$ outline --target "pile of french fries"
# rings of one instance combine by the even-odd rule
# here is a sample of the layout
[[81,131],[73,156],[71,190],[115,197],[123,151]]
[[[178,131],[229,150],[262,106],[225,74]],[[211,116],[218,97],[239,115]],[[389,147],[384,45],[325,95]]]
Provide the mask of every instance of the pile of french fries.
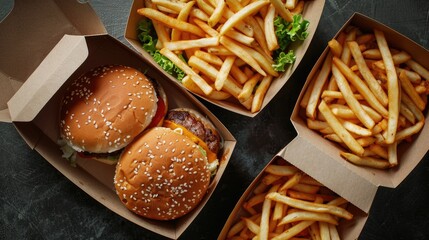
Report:
[[318,182],[295,167],[291,165],[286,164],[285,160],[280,162],[271,164],[266,168],[261,180],[254,189],[250,198],[243,204],[243,208],[248,214],[244,216],[230,228],[227,234],[227,239],[233,240],[256,239],[261,240],[270,239],[274,240],[289,239],[339,239],[339,235],[337,227],[341,219],[351,220],[354,215],[347,210],[348,202],[343,198],[338,196]]
[[[160,52],[185,72],[186,76],[181,83],[190,91],[213,100],[235,99],[253,113],[259,111],[267,91],[274,77],[280,76],[273,68],[272,52],[279,47],[273,25],[274,17],[280,14],[286,21],[291,22],[294,14],[298,14],[302,12],[304,5],[304,0],[287,0],[285,3],[279,0],[160,0],[145,0],[145,7],[138,10],[138,14],[151,19],[158,37],[157,47]],[[179,53],[184,54],[188,62],[184,63],[178,56]]]
[[350,26],[327,44],[330,50],[321,67],[311,80],[300,103],[305,113],[308,127],[321,133],[325,138],[341,144],[347,150],[340,153],[343,158],[357,165],[381,169],[387,169],[398,165],[397,146],[403,141],[410,141],[423,127],[425,120],[423,112],[426,106],[429,89],[429,71],[412,59],[410,54],[402,50],[389,47],[383,32],[376,29],[371,32],[362,32],[358,27]]

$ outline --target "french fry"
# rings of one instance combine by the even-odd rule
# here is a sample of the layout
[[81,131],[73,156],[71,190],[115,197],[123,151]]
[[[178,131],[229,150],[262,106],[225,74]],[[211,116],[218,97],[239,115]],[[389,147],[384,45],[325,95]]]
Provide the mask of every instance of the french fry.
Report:
[[251,112],[254,113],[260,110],[263,102],[264,97],[272,81],[273,77],[271,76],[267,76],[263,78],[261,82],[257,88],[255,92],[254,97],[252,100],[251,108]]
[[224,0],[219,0],[216,2],[216,6],[212,14],[208,20],[208,22],[209,26],[213,27],[214,26],[218,23],[221,18],[223,14],[224,9],[226,6],[226,4]]
[[387,106],[388,104],[388,99],[386,94],[379,83],[377,81],[372,74],[364,59],[357,43],[358,42],[351,41],[349,43],[348,41],[348,46],[361,74],[365,80],[368,85],[369,88],[378,100],[383,106]]
[[333,66],[332,67],[332,73],[335,78],[337,82],[337,85],[343,95],[345,100],[356,116],[368,129],[372,129],[374,127],[375,123],[369,115],[365,112],[363,108],[359,102],[354,96],[352,91],[346,79],[338,69],[335,65]]
[[319,73],[314,81],[315,82],[310,95],[306,109],[306,116],[312,119],[315,119],[316,115],[316,110],[323,87],[325,84],[329,75],[331,69],[332,63],[331,55],[329,52],[328,54]]
[[347,146],[350,149],[355,153],[360,156],[364,154],[364,150],[362,147],[353,137],[342,125],[338,120],[333,114],[325,102],[324,103],[323,99],[319,105],[319,110],[333,130],[341,139]]
[[429,71],[426,69],[421,65],[415,61],[410,59],[410,60],[407,61],[406,64],[408,66],[420,75],[421,75],[423,79],[429,80]]
[[[230,71],[234,63],[235,59],[235,57],[233,56],[228,56],[223,63],[215,80],[215,89],[219,91],[222,89],[225,81],[228,77]],[[238,99],[240,96],[239,94]]]
[[338,221],[331,215],[326,213],[320,213],[305,211],[297,211],[299,212],[294,212],[285,216],[279,223],[279,225],[287,224],[290,223],[298,221],[302,221],[309,220],[327,222],[336,225],[338,225]]
[[141,8],[137,10],[138,14],[144,16],[153,20],[161,22],[167,26],[171,28],[175,28],[180,30],[183,31],[189,32],[198,36],[203,37],[205,36],[203,31],[201,29],[194,25],[184,21],[178,20],[167,15],[157,10],[149,8]]
[[342,45],[335,39],[333,39],[328,42],[329,49],[330,48],[333,55],[333,56],[340,57],[343,49]]
[[220,66],[224,63],[223,62],[221,58],[213,54],[199,50],[196,50],[194,53],[195,56],[209,63],[215,65]]
[[267,45],[269,50],[272,51],[278,48],[279,47],[276,34],[275,33],[274,24],[274,20],[276,12],[275,8],[272,4],[268,7],[268,11],[264,19],[264,28]]
[[411,126],[407,128],[405,128],[397,132],[396,137],[396,141],[400,141],[405,139],[413,135],[418,133],[423,127],[424,125],[424,121],[420,121],[416,123],[417,124]]
[[208,38],[203,38],[192,40],[182,40],[176,41],[164,42],[164,47],[172,51],[182,50],[194,48],[202,48],[207,47],[218,46],[219,44],[219,38],[217,37],[212,37]]
[[381,169],[386,169],[391,167],[389,162],[387,161],[381,160],[377,158],[367,157],[361,157],[354,154],[350,153],[341,152],[340,155],[352,163],[360,166],[364,166]]
[[185,63],[175,54],[171,51],[165,48],[164,48],[160,50],[161,54],[162,54],[168,58],[181,69],[188,75],[190,75],[190,77],[194,82],[194,83],[198,85],[201,90],[207,95],[209,95],[213,90],[213,88],[198,74],[193,70]]
[[231,94],[227,93],[228,92],[213,90],[209,95],[205,95],[203,91],[198,87],[198,85],[193,82],[189,76],[185,76],[182,80],[182,82],[183,86],[193,93],[203,96],[207,96],[207,98],[215,100],[225,100],[231,97]]
[[308,211],[320,213],[327,213],[340,217],[344,218],[349,220],[353,218],[353,214],[342,208],[336,206],[324,204],[308,202],[306,201],[294,199],[286,196],[284,196],[276,192],[272,192],[272,193],[267,194],[266,198],[270,199],[271,200],[281,202],[290,206],[296,208]]
[[284,4],[281,0],[271,0],[272,5],[274,6],[280,16],[288,22],[292,22],[293,21],[293,17],[289,10],[288,10]]
[[249,99],[255,87],[262,77],[260,74],[255,74],[254,76],[247,81],[246,82],[243,87],[242,92],[238,95],[238,99],[241,101],[245,101]]
[[298,170],[297,168],[293,166],[289,166],[285,165],[286,166],[276,165],[269,165],[265,170],[266,173],[270,173],[279,176],[290,176],[295,174]]
[[402,88],[402,89],[410,98],[418,108],[422,111],[425,109],[425,103],[417,92],[405,73],[406,72],[401,72],[399,76],[400,81]]
[[353,73],[347,65],[339,59],[335,57],[334,56],[333,61],[333,62],[336,66],[353,85],[358,91],[365,99],[371,107],[375,109],[378,112],[384,117],[388,117],[389,113],[377,99],[374,94],[370,91],[369,87],[354,73]]
[[[188,18],[192,10],[193,6],[195,3],[195,1],[191,1],[187,3],[186,3],[182,9],[180,11],[177,17],[177,19],[183,21],[187,21]],[[177,29],[172,29],[171,34],[171,41],[176,41],[180,40],[181,36],[181,31]]]
[[388,122],[387,137],[384,141],[388,144],[392,144],[395,140],[395,137],[398,124],[399,112],[400,103],[399,90],[399,86],[398,79],[392,57],[383,32],[376,29],[374,31],[378,46],[380,50],[385,67],[388,79],[387,85],[388,93],[388,98],[389,102],[388,106],[389,110],[388,115]]
[[250,4],[243,8],[239,11],[235,13],[232,17],[227,20],[221,28],[220,30],[220,34],[223,35],[234,26],[238,22],[242,21],[243,20],[247,17],[253,14],[269,3],[269,1],[263,0],[259,1],[256,1]]
[[330,235],[329,228],[328,224],[325,222],[319,221],[319,226],[321,238],[321,240],[329,240],[331,239]]

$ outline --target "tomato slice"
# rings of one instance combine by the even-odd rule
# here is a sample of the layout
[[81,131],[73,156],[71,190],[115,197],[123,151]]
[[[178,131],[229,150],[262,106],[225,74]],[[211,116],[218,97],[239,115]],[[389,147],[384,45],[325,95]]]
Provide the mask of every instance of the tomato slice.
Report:
[[158,126],[159,123],[161,122],[165,115],[166,111],[166,105],[164,101],[161,97],[158,97],[157,106],[157,111],[152,121],[147,128],[152,128]]

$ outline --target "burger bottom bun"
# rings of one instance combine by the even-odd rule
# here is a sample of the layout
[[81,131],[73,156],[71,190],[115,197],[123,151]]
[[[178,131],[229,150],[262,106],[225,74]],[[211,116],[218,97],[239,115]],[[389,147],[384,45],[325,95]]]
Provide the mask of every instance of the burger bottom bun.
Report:
[[114,181],[117,194],[126,207],[137,214],[148,218],[160,220],[171,220],[182,216],[190,212],[201,200],[207,191],[210,180],[210,172],[207,167],[207,160],[198,146],[193,143],[190,139],[170,129],[162,127],[155,127],[147,131],[140,137],[131,144],[127,146],[121,156],[117,166]]

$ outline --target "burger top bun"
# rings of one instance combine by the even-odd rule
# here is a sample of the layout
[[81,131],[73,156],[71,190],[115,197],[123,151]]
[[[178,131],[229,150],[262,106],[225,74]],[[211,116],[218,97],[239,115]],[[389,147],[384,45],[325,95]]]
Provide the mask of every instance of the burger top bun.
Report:
[[149,218],[159,220],[170,220],[175,219],[184,215],[191,211],[201,200],[207,191],[210,180],[210,172],[207,167],[208,162],[199,147],[192,142],[189,138],[174,131],[168,128],[160,127],[155,127],[147,131],[140,137],[127,146],[121,156],[116,168],[114,183],[118,196],[128,209],[139,215]]
[[102,66],[95,68],[78,78],[66,91],[62,104],[60,115],[60,129],[61,137],[73,148],[79,152],[85,151],[95,153],[107,153],[116,151],[126,146],[149,125],[157,110],[157,96],[152,82],[146,78],[144,74],[133,68],[125,66],[115,65],[111,66]]

